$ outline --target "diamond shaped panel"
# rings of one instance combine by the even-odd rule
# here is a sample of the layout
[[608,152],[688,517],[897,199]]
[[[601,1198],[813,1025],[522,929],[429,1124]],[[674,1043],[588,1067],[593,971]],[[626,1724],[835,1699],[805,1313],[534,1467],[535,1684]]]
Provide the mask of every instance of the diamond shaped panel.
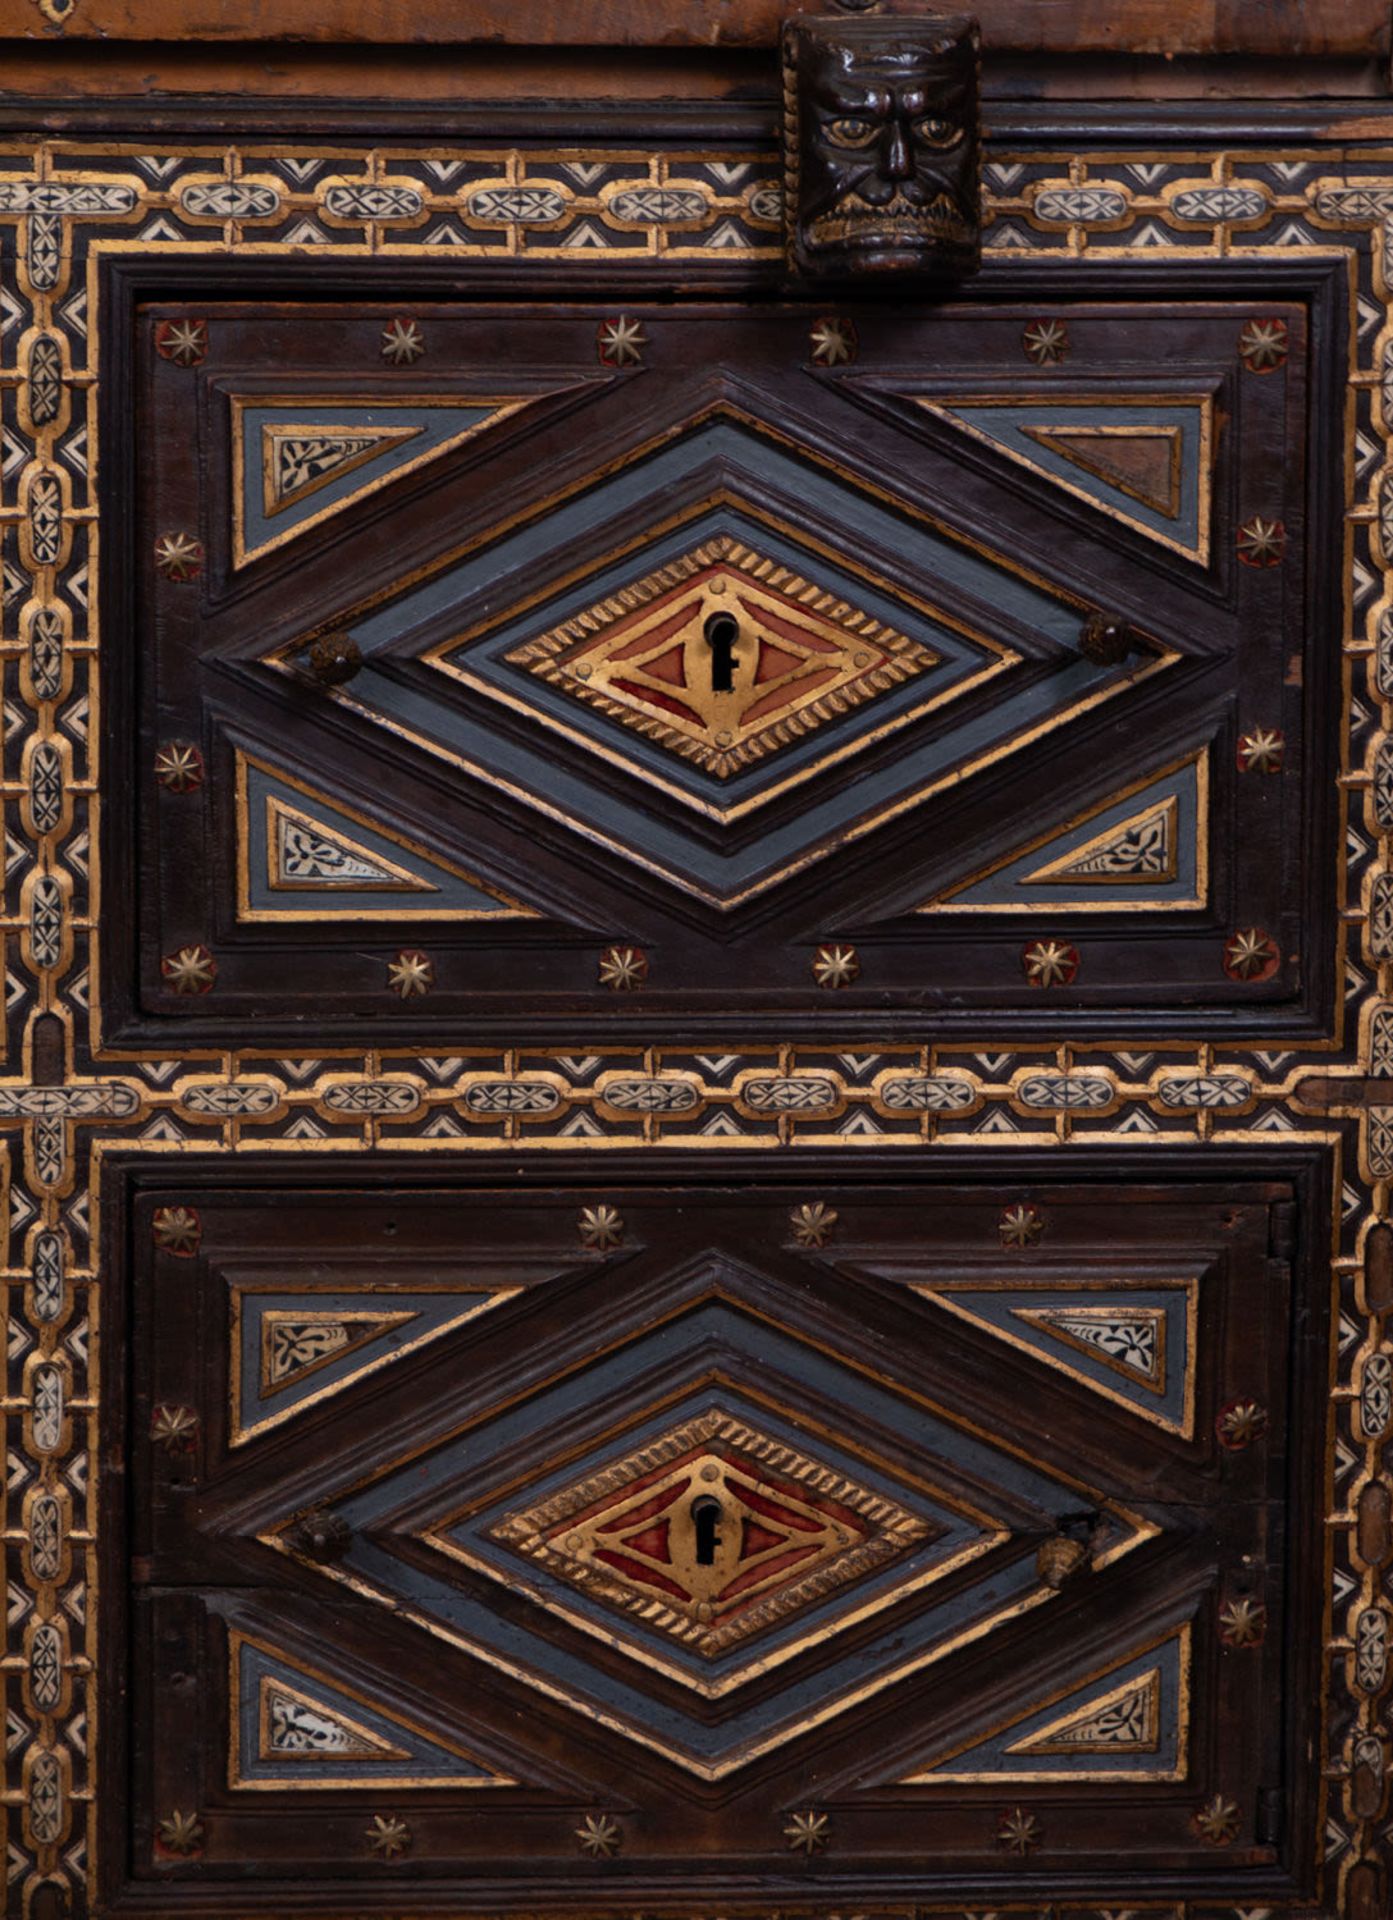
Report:
[[723,779],[938,663],[935,652],[802,577],[782,562],[723,534],[663,565],[506,656],[582,701]]
[[[354,707],[526,804],[538,804],[585,837],[715,904],[736,905],[884,819],[957,784],[967,771],[1163,670],[1175,656],[1151,643],[1127,666],[1098,666],[1080,652],[1078,603],[997,554],[977,551],[853,488],[803,449],[765,432],[758,421],[721,407],[540,515],[350,623],[365,664],[345,696]],[[655,807],[653,789],[679,805]],[[797,811],[771,803],[797,795]]]
[[[1041,1604],[1035,1546],[1083,1504],[1107,1516],[1111,1561],[1156,1531],[1105,1496],[898,1397],[796,1339],[711,1298],[699,1307],[507,1405],[421,1456],[419,1432],[370,1486],[329,1495],[352,1539],[342,1560],[319,1571],[637,1741],[703,1778],[720,1779],[776,1745],[789,1728],[815,1725]],[[553,1454],[515,1481],[517,1451],[538,1434],[557,1434]],[[895,1464],[866,1442],[865,1426],[902,1435],[914,1464]],[[646,1402],[618,1421],[606,1410],[633,1400],[632,1382],[660,1378]],[[531,1604],[522,1618],[498,1610],[498,1588]],[[625,1657],[621,1672],[596,1666],[596,1642]]]
[[494,1537],[580,1588],[638,1615],[684,1644],[710,1655],[737,1644],[941,1531],[929,1522],[721,1410],[713,1410],[493,1528]]

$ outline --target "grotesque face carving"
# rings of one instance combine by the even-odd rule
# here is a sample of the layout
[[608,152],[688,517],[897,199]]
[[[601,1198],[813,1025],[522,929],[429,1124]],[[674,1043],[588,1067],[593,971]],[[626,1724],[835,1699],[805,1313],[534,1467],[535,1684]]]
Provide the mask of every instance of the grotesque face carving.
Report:
[[962,277],[976,270],[980,259],[977,106],[978,23],[964,17],[804,18],[789,21],[784,30],[786,210],[790,263],[803,275],[825,279],[888,271]]

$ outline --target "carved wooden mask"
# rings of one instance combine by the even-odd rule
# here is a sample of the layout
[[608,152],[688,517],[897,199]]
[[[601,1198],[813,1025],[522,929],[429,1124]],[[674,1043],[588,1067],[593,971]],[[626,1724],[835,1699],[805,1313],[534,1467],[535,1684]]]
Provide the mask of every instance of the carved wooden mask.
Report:
[[976,271],[980,260],[978,97],[979,24],[965,15],[890,18],[805,17],[788,22],[784,32],[786,215],[789,263],[806,277],[834,280],[867,273],[928,274],[959,278]]

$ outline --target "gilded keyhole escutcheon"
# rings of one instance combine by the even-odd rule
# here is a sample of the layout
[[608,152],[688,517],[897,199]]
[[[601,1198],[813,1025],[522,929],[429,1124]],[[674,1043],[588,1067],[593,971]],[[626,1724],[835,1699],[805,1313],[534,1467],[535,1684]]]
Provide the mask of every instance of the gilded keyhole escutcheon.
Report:
[[739,639],[739,624],[730,613],[717,612],[710,615],[704,623],[704,636],[711,653],[711,690],[713,694],[731,693],[734,689],[734,679],[737,662],[737,646]]
[[715,1565],[717,1551],[721,1544],[720,1532],[723,1510],[720,1500],[710,1494],[703,1494],[693,1500],[691,1510],[694,1538],[694,1556],[697,1567],[711,1567]]

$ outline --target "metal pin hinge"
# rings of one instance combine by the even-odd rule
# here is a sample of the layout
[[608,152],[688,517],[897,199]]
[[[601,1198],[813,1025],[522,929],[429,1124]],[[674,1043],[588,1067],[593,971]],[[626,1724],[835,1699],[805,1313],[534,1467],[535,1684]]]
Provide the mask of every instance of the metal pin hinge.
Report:
[[1283,1796],[1280,1788],[1266,1788],[1259,1789],[1255,1829],[1256,1839],[1260,1845],[1275,1846],[1280,1843],[1283,1829]]

